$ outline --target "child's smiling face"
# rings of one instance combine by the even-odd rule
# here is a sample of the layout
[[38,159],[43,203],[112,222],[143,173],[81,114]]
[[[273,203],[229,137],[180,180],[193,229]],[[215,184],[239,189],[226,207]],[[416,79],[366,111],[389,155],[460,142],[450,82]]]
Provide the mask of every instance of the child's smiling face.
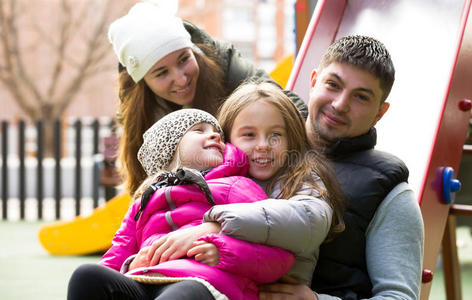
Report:
[[282,116],[275,106],[264,101],[257,101],[242,109],[235,119],[230,132],[230,142],[239,148],[247,154],[250,162],[249,174],[253,179],[264,181],[273,177],[280,168],[282,168],[286,160],[288,147],[286,126]]
[[212,125],[205,122],[204,122],[193,125],[184,135],[180,141],[176,152],[171,163],[170,164],[171,168],[177,165],[178,167],[183,166],[201,171],[215,167],[223,163],[225,145],[218,130]]

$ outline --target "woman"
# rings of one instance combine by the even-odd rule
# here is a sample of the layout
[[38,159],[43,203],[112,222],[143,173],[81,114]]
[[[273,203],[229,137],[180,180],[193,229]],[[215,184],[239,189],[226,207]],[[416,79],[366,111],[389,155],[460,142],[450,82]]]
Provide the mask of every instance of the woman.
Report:
[[[123,175],[126,181],[124,186],[132,195],[147,176],[137,159],[137,153],[142,141],[142,135],[154,122],[170,112],[186,107],[200,108],[214,115],[224,99],[247,78],[258,78],[263,81],[272,81],[265,71],[257,69],[249,62],[241,57],[240,53],[230,44],[215,40],[205,32],[188,22],[183,22],[171,12],[155,3],[149,1],[137,3],[127,14],[112,23],[109,30],[109,38],[120,61],[119,90],[120,99],[119,118],[124,128],[119,151]],[[307,111],[304,101],[290,91],[285,91],[300,110],[306,117]]]

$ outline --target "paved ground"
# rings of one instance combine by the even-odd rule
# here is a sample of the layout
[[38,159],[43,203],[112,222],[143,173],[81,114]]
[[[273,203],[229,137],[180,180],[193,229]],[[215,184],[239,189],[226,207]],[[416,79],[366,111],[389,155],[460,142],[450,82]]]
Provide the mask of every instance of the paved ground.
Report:
[[[22,222],[0,221],[0,300],[21,300],[25,299],[48,300],[62,300],[66,299],[67,286],[69,278],[76,267],[84,263],[94,263],[99,260],[99,256],[60,257],[49,255],[41,246],[37,238],[37,233],[43,222],[22,221]],[[472,299],[472,241],[469,228],[461,227],[458,231],[459,254],[461,262],[462,278],[463,299]],[[439,262],[433,282],[430,300],[441,300],[445,299],[443,279]]]
[[7,300],[20,300],[24,299],[49,300],[62,300],[66,299],[67,286],[69,278],[76,267],[84,263],[93,263],[99,261],[99,256],[63,257],[54,257],[49,255],[41,246],[37,238],[37,233],[42,223],[38,222],[0,222],[0,299]]

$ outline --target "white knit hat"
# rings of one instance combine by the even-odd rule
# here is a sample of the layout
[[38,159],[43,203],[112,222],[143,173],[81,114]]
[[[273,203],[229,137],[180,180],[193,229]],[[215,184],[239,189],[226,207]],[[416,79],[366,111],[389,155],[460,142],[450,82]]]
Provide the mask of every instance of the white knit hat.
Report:
[[158,172],[168,167],[173,158],[178,144],[180,140],[184,135],[193,125],[204,122],[208,123],[216,127],[223,139],[223,132],[217,120],[210,114],[202,110],[196,109],[181,109],[168,114],[160,119],[143,134],[143,143],[140,148],[137,155],[138,159],[149,177],[154,175]]
[[146,1],[135,4],[126,15],[116,20],[109,26],[108,37],[121,64],[126,67],[128,73],[136,83],[142,79],[152,66],[162,58],[174,51],[193,46],[190,35],[184,27],[181,19],[175,16],[175,12],[170,10],[167,5],[159,5],[159,1]]

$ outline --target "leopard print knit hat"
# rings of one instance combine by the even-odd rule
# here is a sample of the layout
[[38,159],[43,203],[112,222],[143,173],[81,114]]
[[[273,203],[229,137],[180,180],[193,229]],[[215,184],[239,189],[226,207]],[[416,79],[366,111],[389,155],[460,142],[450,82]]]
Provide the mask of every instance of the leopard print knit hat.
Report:
[[195,124],[205,122],[215,126],[223,138],[223,132],[216,118],[210,114],[202,110],[196,109],[181,109],[168,114],[160,119],[143,134],[143,143],[140,148],[137,155],[138,159],[143,167],[148,176],[154,175],[168,167],[173,158],[178,144],[180,140],[188,130]]

